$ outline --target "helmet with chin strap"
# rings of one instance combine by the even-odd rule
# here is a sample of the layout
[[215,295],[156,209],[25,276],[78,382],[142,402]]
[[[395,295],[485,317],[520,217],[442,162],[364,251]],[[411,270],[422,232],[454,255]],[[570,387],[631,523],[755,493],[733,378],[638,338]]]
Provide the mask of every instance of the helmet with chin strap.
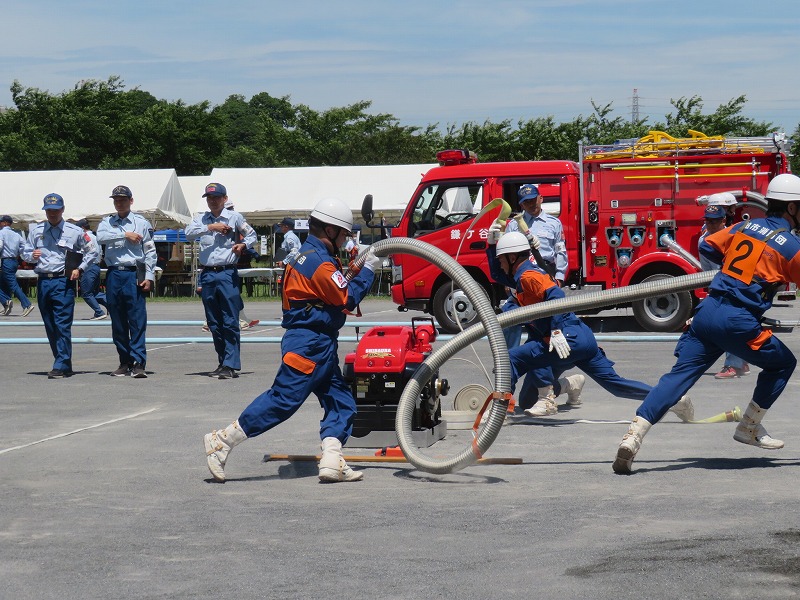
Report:
[[310,216],[325,224],[336,226],[345,229],[348,233],[352,231],[353,225],[353,219],[352,212],[348,206],[340,200],[333,198],[329,198],[319,201],[311,212]]
[[520,232],[516,231],[506,233],[501,237],[496,246],[496,255],[499,256],[506,254],[512,254],[526,252],[530,252],[530,244],[526,236]]
[[791,202],[800,201],[800,177],[792,174],[781,174],[772,179],[769,183],[765,199],[782,202]]

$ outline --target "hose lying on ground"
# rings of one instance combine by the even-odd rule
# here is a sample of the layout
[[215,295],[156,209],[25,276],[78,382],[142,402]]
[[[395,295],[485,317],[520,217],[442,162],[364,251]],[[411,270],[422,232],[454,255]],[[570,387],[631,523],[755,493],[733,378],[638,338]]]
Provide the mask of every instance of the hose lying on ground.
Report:
[[[393,253],[413,255],[428,260],[443,271],[463,290],[475,307],[481,321],[457,335],[431,354],[417,369],[407,384],[399,400],[395,424],[398,441],[406,457],[417,469],[436,474],[452,473],[472,464],[486,452],[498,435],[504,422],[509,401],[507,394],[510,390],[510,366],[507,347],[502,334],[502,328],[524,323],[560,313],[602,308],[669,293],[703,288],[709,284],[716,271],[709,271],[643,283],[626,287],[582,294],[522,307],[505,313],[497,317],[483,289],[453,258],[436,247],[421,241],[408,238],[389,238],[375,243],[371,247],[377,256],[386,256]],[[488,418],[470,445],[453,458],[436,458],[428,456],[417,448],[412,436],[413,413],[421,390],[445,362],[461,350],[484,336],[488,336],[495,367],[495,391],[499,397],[494,401]],[[354,260],[355,269],[364,263],[365,251]]]

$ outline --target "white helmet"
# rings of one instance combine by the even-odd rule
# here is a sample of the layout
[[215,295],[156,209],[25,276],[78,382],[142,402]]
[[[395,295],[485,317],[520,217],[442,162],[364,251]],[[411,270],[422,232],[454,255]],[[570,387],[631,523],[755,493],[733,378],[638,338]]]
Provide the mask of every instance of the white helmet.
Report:
[[333,198],[329,198],[319,201],[309,215],[323,223],[343,228],[350,232],[353,227],[353,219],[352,212],[349,207],[340,200]]
[[769,200],[773,200],[783,202],[789,202],[800,201],[800,178],[792,174],[781,174],[772,179],[769,184],[765,198]]
[[525,235],[518,231],[513,231],[504,234],[497,243],[496,248],[496,255],[499,256],[506,254],[526,252],[530,252],[530,243]]
[[707,197],[707,205],[712,206],[712,205],[727,206],[735,206],[737,203],[736,197],[730,192],[713,193]]

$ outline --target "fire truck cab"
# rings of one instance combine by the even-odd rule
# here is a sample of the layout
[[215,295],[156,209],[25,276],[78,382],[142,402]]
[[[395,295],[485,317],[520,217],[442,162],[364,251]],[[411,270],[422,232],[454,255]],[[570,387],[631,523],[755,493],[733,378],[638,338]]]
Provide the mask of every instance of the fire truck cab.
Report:
[[[602,146],[580,146],[580,161],[532,161],[479,163],[475,154],[465,150],[448,150],[436,155],[441,165],[425,173],[392,235],[419,238],[449,253],[481,284],[496,307],[506,296],[505,289],[491,281],[485,253],[487,230],[500,211],[500,207],[474,219],[489,202],[501,197],[518,213],[517,191],[522,184],[535,183],[543,197],[542,209],[562,221],[569,265],[565,283],[566,294],[625,286],[656,278],[673,277],[698,271],[697,245],[703,223],[702,198],[716,192],[731,191],[738,199],[734,218],[740,220],[764,215],[767,184],[775,176],[788,170],[785,135],[738,139],[711,137],[690,130],[690,138],[675,138],[655,130],[643,138]],[[412,255],[394,255],[392,297],[400,310],[415,309],[433,314],[444,331],[455,332],[476,322],[478,316],[465,294],[436,267]],[[635,303],[632,310],[641,327],[651,331],[674,331],[681,327],[704,291],[672,294]]]

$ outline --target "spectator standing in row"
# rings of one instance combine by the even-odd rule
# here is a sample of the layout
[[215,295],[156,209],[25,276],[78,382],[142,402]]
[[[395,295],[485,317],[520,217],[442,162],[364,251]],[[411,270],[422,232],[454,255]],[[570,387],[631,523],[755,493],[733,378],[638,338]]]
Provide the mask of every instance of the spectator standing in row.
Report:
[[22,254],[24,261],[36,264],[34,270],[38,274],[37,301],[54,358],[52,370],[48,374],[48,378],[57,379],[73,375],[72,360],[71,328],[74,317],[75,282],[95,259],[98,253],[96,245],[79,227],[63,220],[64,200],[59,194],[51,193],[44,197],[43,206],[47,219],[31,228]]
[[12,297],[16,296],[23,309],[21,316],[24,317],[28,316],[34,307],[19,285],[16,276],[19,264],[19,258],[25,243],[23,237],[17,232],[11,228],[13,221],[12,217],[5,215],[0,218],[0,255],[2,259],[2,271],[0,275],[0,289],[3,294],[0,299],[3,303],[5,316],[10,314],[13,307]]
[[196,216],[184,231],[189,242],[200,240],[200,262],[202,266],[199,283],[207,323],[212,335],[219,365],[208,376],[220,379],[229,379],[238,377],[237,371],[241,370],[239,313],[242,303],[238,284],[237,263],[243,251],[256,242],[256,233],[240,213],[225,208],[225,203],[228,199],[225,186],[219,183],[208,183],[203,194],[210,210]]
[[286,254],[282,262],[285,267],[299,252],[301,245],[299,237],[294,233],[295,225],[295,220],[290,217],[285,217],[280,223],[281,231],[284,237],[281,248]]
[[113,340],[118,352],[120,362],[118,368],[111,372],[112,376],[122,377],[130,375],[135,378],[146,378],[146,294],[152,290],[154,285],[157,254],[152,237],[152,226],[143,216],[130,211],[134,200],[131,190],[127,186],[119,185],[114,188],[111,195],[116,213],[104,218],[98,227],[97,241],[106,247],[105,258],[107,267],[106,284],[106,303],[111,319]]
[[[100,287],[101,271],[100,264],[103,258],[101,248],[98,244],[98,254],[95,260],[84,272],[80,279],[80,294],[84,301],[93,310],[93,316],[88,320],[102,320],[108,317],[107,313],[101,308],[101,305],[106,306],[105,294],[100,293]],[[76,222],[76,223],[91,239],[97,245],[96,236],[91,230],[88,220],[84,218]]]

